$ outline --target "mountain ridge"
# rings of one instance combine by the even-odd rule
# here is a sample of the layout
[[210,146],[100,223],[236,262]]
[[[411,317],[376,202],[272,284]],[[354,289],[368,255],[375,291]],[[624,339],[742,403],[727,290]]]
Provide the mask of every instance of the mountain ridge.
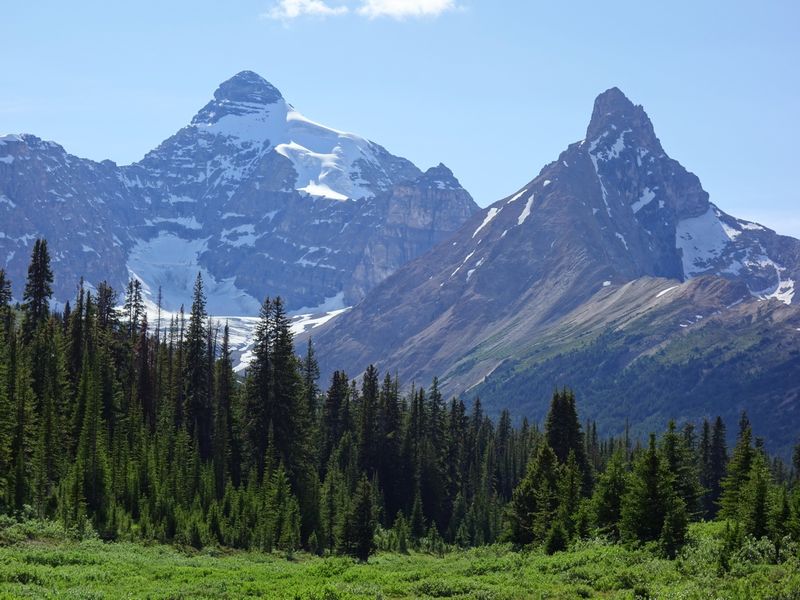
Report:
[[[18,287],[23,282],[33,238],[43,236],[49,238],[57,267],[56,296],[62,303],[74,295],[74,282],[84,275],[90,287],[106,277],[120,290],[131,276],[142,279],[149,299],[154,302],[160,285],[172,311],[189,296],[194,275],[200,270],[209,284],[209,307],[219,314],[255,314],[265,294],[285,296],[291,310],[330,305],[335,298],[340,308],[357,302],[376,282],[456,229],[464,219],[479,208],[451,172],[434,167],[424,173],[412,163],[359,136],[320,125],[297,112],[274,86],[251,71],[244,71],[220,84],[213,96],[187,124],[135,163],[123,166],[77,158],[58,145],[27,134],[0,137],[0,212],[6,225],[0,233],[0,252],[6,256],[4,266]],[[414,208],[407,222],[397,215],[397,189]],[[165,259],[166,251],[175,252],[179,260]]]
[[[373,361],[379,368],[397,370],[402,380],[424,383],[437,375],[446,393],[487,396],[487,380],[494,391],[486,401],[490,409],[515,408],[523,401],[515,394],[505,395],[529,371],[537,369],[530,340],[560,332],[550,343],[554,354],[570,352],[575,343],[567,320],[587,306],[600,306],[597,300],[622,290],[626,301],[620,305],[631,315],[672,310],[651,302],[653,297],[671,287],[675,288],[661,297],[669,305],[692,291],[682,322],[666,318],[639,322],[632,328],[654,345],[645,347],[649,353],[666,343],[676,351],[683,333],[704,327],[694,316],[713,317],[723,331],[736,331],[741,320],[753,319],[751,335],[787,310],[774,343],[788,345],[790,353],[778,352],[793,364],[800,339],[794,283],[800,276],[800,242],[750,222],[730,217],[714,205],[696,177],[665,153],[643,108],[632,103],[615,87],[596,99],[585,139],[571,144],[526,185],[471,217],[451,239],[405,265],[369,293],[361,303],[312,333],[321,356],[335,350],[335,360],[322,361],[323,373],[342,367],[352,375]],[[600,374],[591,372],[584,379],[556,376],[571,365],[561,361],[544,388],[529,392],[544,400],[555,385],[571,385],[587,391]],[[696,282],[711,279],[737,297],[729,303]],[[622,352],[613,369],[624,370],[642,357]],[[795,405],[794,393],[787,384],[775,388],[774,394]],[[591,333],[623,327],[606,315]],[[726,307],[736,301],[755,312],[740,312]],[[512,378],[501,367],[513,363],[519,365]],[[577,373],[589,355],[575,355]],[[767,370],[781,365],[766,363]]]

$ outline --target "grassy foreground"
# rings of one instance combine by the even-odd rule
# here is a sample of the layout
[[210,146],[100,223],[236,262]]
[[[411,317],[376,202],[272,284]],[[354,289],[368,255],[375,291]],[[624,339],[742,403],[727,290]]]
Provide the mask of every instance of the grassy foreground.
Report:
[[516,599],[539,598],[671,598],[800,599],[800,567],[796,555],[779,565],[768,565],[761,555],[767,550],[754,541],[731,558],[729,571],[722,575],[717,566],[719,526],[704,524],[692,526],[691,544],[677,561],[662,560],[646,549],[632,550],[598,541],[585,542],[564,553],[548,556],[538,553],[516,553],[503,545],[450,553],[441,558],[425,554],[377,554],[365,565],[341,557],[319,558],[300,553],[292,561],[276,555],[215,550],[189,552],[167,546],[120,542],[107,544],[97,540],[70,541],[51,527],[5,529],[0,538],[0,598],[175,598],[278,598],[320,600],[422,598]]

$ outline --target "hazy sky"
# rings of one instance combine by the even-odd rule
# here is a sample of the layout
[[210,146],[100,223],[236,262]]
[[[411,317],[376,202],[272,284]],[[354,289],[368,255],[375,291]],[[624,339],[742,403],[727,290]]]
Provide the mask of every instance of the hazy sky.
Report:
[[504,0],[278,0],[105,2],[4,2],[0,10],[3,52],[0,56],[0,133],[28,132],[60,142],[69,152],[94,159],[110,158],[122,164],[136,160],[182,126],[208,101],[217,85],[240,70],[253,69],[277,86],[296,108],[314,120],[368,137],[425,168],[444,161],[482,206],[510,193],[531,179],[569,143],[583,138],[595,95],[615,84],[646,109],[667,152],[700,177],[712,200],[728,212],[765,223],[783,233],[800,236],[800,191],[797,143],[800,138],[800,2],[675,1],[665,2],[552,2]]

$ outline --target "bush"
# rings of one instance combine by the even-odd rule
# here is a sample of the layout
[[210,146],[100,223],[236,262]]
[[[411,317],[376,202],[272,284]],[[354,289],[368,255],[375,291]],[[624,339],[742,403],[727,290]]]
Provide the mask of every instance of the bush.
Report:
[[566,550],[567,546],[567,534],[563,524],[560,520],[552,525],[547,535],[545,543],[545,552],[549,555]]

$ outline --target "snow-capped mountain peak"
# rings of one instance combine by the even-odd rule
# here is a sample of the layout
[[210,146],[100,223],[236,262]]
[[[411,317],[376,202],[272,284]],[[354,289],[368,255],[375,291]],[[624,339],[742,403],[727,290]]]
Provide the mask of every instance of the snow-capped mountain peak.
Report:
[[[407,161],[392,156],[381,147],[360,136],[328,127],[308,118],[287,102],[277,88],[255,73],[245,70],[221,84],[210,101],[195,115],[190,124],[145,157],[141,164],[150,169],[155,161],[162,170],[164,157],[175,159],[170,168],[176,181],[203,182],[206,188],[217,188],[229,196],[234,194],[238,184],[263,167],[264,163],[286,169],[286,174],[268,185],[282,191],[296,190],[308,195],[337,200],[369,198],[386,191],[399,181],[418,177],[419,171]],[[183,191],[175,191],[178,196],[186,197]]]
[[155,301],[160,287],[165,309],[174,310],[191,298],[191,286],[198,271],[204,275],[210,310],[217,314],[255,315],[265,295],[282,295],[290,310],[316,306],[340,308],[359,301],[364,293],[403,264],[453,232],[478,207],[446,168],[429,182],[415,165],[365,138],[316,123],[290,105],[277,88],[255,73],[246,70],[223,82],[190,122],[135,164],[119,167],[110,161],[95,162],[70,155],[62,147],[27,134],[0,137],[0,267],[7,270],[18,294],[34,239],[42,236],[50,240],[56,274],[56,297],[62,303],[73,296],[75,282],[83,275],[90,284],[106,278],[120,290],[131,275],[141,279],[150,300]]

